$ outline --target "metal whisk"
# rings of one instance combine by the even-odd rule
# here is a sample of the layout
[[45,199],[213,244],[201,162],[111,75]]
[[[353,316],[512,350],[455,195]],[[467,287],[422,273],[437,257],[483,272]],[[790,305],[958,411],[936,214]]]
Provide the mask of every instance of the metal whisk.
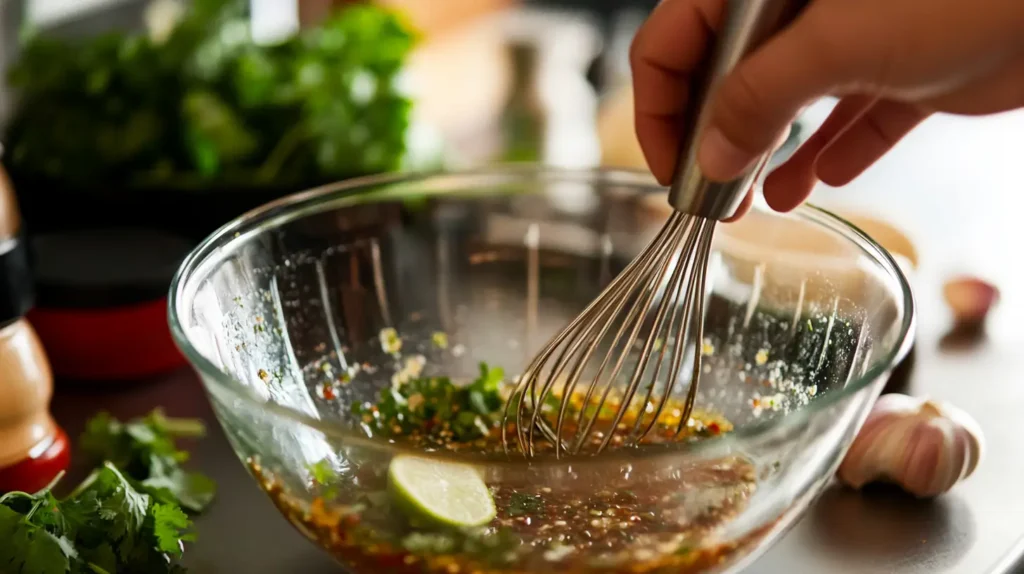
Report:
[[[677,437],[689,422],[696,400],[703,353],[703,327],[708,265],[716,222],[733,216],[770,158],[766,153],[744,177],[721,184],[705,180],[697,166],[696,145],[708,117],[707,96],[738,61],[791,21],[804,3],[796,0],[727,0],[724,25],[718,35],[706,70],[694,85],[678,165],[667,198],[674,211],[658,234],[586,309],[548,343],[522,373],[505,410],[502,437],[507,452],[512,443],[508,430],[514,416],[516,442],[524,455],[534,456],[536,432],[554,446],[556,457],[564,453],[577,454],[590,447],[599,453],[609,445],[637,445],[658,425],[671,396],[689,373],[689,385],[684,404],[671,412]],[[632,408],[634,416],[631,425],[622,422]]]

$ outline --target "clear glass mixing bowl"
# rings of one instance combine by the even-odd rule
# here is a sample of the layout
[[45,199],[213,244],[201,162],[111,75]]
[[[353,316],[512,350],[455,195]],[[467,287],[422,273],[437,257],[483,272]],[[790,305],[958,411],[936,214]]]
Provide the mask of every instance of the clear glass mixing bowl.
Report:
[[198,371],[234,450],[291,523],[354,572],[652,572],[735,571],[755,558],[795,520],[827,483],[890,373],[909,348],[914,324],[913,302],[908,283],[891,257],[863,233],[822,210],[807,206],[785,215],[758,209],[737,223],[717,227],[703,345],[706,355],[697,409],[722,415],[724,426],[699,441],[609,452],[593,458],[525,460],[517,456],[455,453],[442,449],[421,455],[441,462],[475,464],[494,495],[499,515],[486,527],[444,530],[404,518],[384,484],[389,461],[410,449],[405,442],[365,435],[350,405],[373,401],[407,365],[382,346],[381,334],[392,328],[402,342],[400,354],[425,358],[424,374],[473,379],[482,360],[514,376],[556,330],[578,313],[657,231],[669,213],[663,190],[644,174],[621,172],[502,168],[460,174],[371,178],[337,184],[279,200],[231,222],[200,245],[182,265],[170,292],[170,322],[177,342]]

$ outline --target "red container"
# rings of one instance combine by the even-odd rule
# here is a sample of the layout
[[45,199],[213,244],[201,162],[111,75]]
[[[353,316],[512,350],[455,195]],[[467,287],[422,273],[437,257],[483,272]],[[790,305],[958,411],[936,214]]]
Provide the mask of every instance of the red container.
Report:
[[139,380],[177,369],[186,363],[172,339],[167,321],[166,294],[175,270],[192,246],[190,241],[163,232],[135,229],[107,229],[46,234],[32,238],[32,252],[36,283],[36,305],[28,314],[49,356],[55,376],[60,380],[110,382]]

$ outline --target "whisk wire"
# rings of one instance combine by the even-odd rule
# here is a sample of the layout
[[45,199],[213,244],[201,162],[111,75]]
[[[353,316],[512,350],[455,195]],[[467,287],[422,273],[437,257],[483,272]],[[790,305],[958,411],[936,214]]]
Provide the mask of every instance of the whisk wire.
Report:
[[[524,455],[534,456],[537,432],[554,446],[555,455],[578,454],[589,446],[600,421],[603,426],[595,445],[597,452],[604,450],[619,435],[621,444],[636,446],[654,429],[681,380],[685,350],[692,349],[693,369],[686,400],[680,411],[679,435],[692,414],[701,367],[702,311],[707,275],[706,270],[715,222],[675,211],[653,239],[578,317],[551,339],[521,375],[505,412],[501,435],[508,451],[509,416],[515,411],[516,439]],[[625,383],[607,431],[603,427],[605,414],[613,389]],[[644,398],[637,408],[637,416],[624,439],[619,432],[622,421],[631,408],[637,407],[638,394]],[[544,413],[557,385],[561,386],[554,423]],[[570,435],[566,432],[571,406],[578,408]],[[625,366],[635,359],[636,365],[629,377],[621,378]],[[587,377],[586,390],[578,394],[583,376]],[[598,361],[595,354],[600,347],[606,349]]]
[[[659,250],[659,257],[654,260],[659,263],[653,266],[657,271],[656,277],[653,281],[648,276],[651,264],[644,268],[644,272],[636,274],[636,279],[646,279],[643,290],[639,296],[642,300],[630,308],[627,318],[623,321],[615,337],[609,345],[609,350],[596,373],[592,378],[577,417],[577,431],[572,454],[577,454],[586,443],[594,424],[600,416],[600,405],[604,405],[612,388],[635,344],[643,322],[636,320],[640,312],[647,309],[663,282],[662,278],[673,260],[672,249],[678,242],[680,221],[673,221],[673,232]],[[598,402],[599,407],[593,409],[593,416],[587,417],[593,395],[617,345],[629,325],[633,326],[627,341],[623,346]],[[621,308],[629,298],[619,299],[617,308]],[[566,400],[573,395],[565,395]]]
[[[591,332],[598,322],[590,320],[592,315],[601,308],[601,298],[593,301],[539,353],[521,375],[505,408],[501,433],[506,452],[508,445],[508,432],[510,408],[515,405],[517,422],[516,431],[519,444],[529,446],[528,454],[532,456],[532,431],[537,421],[534,417],[530,433],[531,440],[527,440],[527,431],[521,423],[527,406],[525,403],[526,389],[531,389],[531,402],[536,413],[543,402],[538,402],[535,385],[536,381],[540,374],[540,368],[558,348],[560,342],[578,329],[581,324],[587,324],[587,333]],[[613,292],[617,293],[625,289],[630,289],[635,283],[635,277],[631,277],[633,269],[643,264],[654,255],[655,248],[670,231],[670,225],[665,225],[640,255],[629,263],[612,281],[605,289],[603,293]],[[561,443],[543,424],[540,428],[546,437],[557,445]],[[567,352],[575,351],[584,341],[580,340],[569,349],[563,349],[558,361],[560,363]],[[542,396],[547,394],[557,377],[551,376],[542,389]],[[601,334],[607,331],[607,326]]]
[[[555,436],[562,437],[565,414],[569,403],[569,398],[573,396],[584,367],[601,341],[612,326],[614,317],[618,315],[629,300],[629,296],[619,296],[633,292],[645,276],[646,270],[652,262],[664,257],[664,239],[673,237],[678,228],[679,221],[670,221],[663,229],[667,232],[659,235],[648,245],[658,249],[646,249],[636,260],[641,271],[635,274],[630,269],[629,280],[615,286],[606,288],[595,301],[595,320],[589,324],[583,335],[563,350],[551,371],[542,390],[540,400],[533,405],[541,405],[541,408],[535,408],[531,418],[531,430],[540,425],[547,426],[547,422],[538,420],[542,407],[555,383],[560,379],[566,365],[565,356],[575,352],[584,341],[588,341],[587,349],[576,361],[563,388]],[[606,354],[605,358],[594,377],[595,381],[599,379],[607,365],[610,355]],[[560,345],[562,340],[573,335],[572,331],[561,334],[552,341],[552,345]],[[587,405],[593,396],[594,386],[590,385],[583,404]],[[565,447],[559,439],[555,444],[557,457]],[[601,325],[600,332],[595,336],[590,336],[596,325]],[[621,338],[622,331],[627,323],[623,323],[614,340]],[[618,301],[615,305],[607,305],[608,300]],[[627,276],[625,269],[620,276]],[[570,450],[577,451],[575,446]]]
[[[654,351],[658,353],[658,359],[639,414],[634,425],[634,431],[642,419],[658,381],[667,348],[662,337],[662,326],[667,312],[671,307],[671,314],[668,325],[669,327],[674,320],[678,310],[677,302],[679,293],[685,284],[682,279],[690,263],[681,255],[693,247],[694,236],[691,232],[687,237],[683,253],[676,249],[665,262],[675,262],[670,278],[661,299],[652,329],[653,336],[646,339],[640,354],[640,364],[632,375],[621,404],[630,405],[650,362],[645,359]],[[611,429],[616,429],[627,412],[623,409],[618,409],[611,425]],[[610,432],[605,435],[598,449],[605,449],[615,434]],[[684,237],[693,226],[695,221],[691,219],[686,222]],[[652,348],[661,341],[660,349]],[[635,327],[640,328],[640,322]],[[635,438],[634,432],[630,436]]]
[[[631,433],[634,442],[638,442],[652,430],[662,414],[670,396],[670,390],[675,386],[682,361],[685,344],[673,345],[672,360],[669,369],[669,379],[666,383],[667,391],[662,394],[654,413],[642,433],[636,434],[643,417],[637,417]],[[672,314],[666,327],[669,332],[664,335],[662,349],[653,382],[649,387],[644,402],[645,407],[649,404],[659,375],[664,353],[672,342],[670,338],[672,331],[672,326],[680,307],[674,303],[678,300],[680,290],[687,287],[686,283],[681,282],[678,286],[672,308]],[[686,289],[686,293],[682,307],[682,314],[675,332],[681,337],[685,337],[685,331],[690,315],[692,296],[692,289]],[[689,253],[693,248],[699,234],[703,232],[703,226],[704,222],[700,222],[700,228],[689,236],[682,253]],[[684,259],[687,265],[692,265],[691,261]],[[689,412],[684,412],[683,416],[689,417]],[[685,266],[680,265],[680,270]]]
[[[680,420],[675,434],[677,438],[686,427],[695,405],[699,379],[702,366],[701,358],[704,353],[703,345],[704,311],[704,304],[707,281],[707,270],[709,262],[715,222],[705,220],[702,224],[701,238],[695,260],[695,265],[698,272],[696,282],[697,304],[693,306],[695,310],[695,319],[693,325],[695,330],[694,339],[696,347],[695,359],[692,368],[691,382],[683,409],[684,416]],[[703,227],[707,227],[707,231],[705,233]],[[691,287],[690,293],[694,292]],[[687,304],[687,309],[691,308]]]

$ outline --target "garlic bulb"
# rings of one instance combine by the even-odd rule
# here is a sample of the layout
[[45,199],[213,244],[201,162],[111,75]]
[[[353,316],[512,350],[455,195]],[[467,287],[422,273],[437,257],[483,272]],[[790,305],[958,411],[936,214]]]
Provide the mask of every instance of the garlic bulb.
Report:
[[895,483],[911,494],[923,498],[936,496],[949,490],[958,482],[970,476],[980,462],[983,448],[983,439],[980,427],[967,413],[950,405],[898,394],[888,394],[879,398],[839,468],[838,478],[849,487],[859,488],[868,483],[878,481]]

